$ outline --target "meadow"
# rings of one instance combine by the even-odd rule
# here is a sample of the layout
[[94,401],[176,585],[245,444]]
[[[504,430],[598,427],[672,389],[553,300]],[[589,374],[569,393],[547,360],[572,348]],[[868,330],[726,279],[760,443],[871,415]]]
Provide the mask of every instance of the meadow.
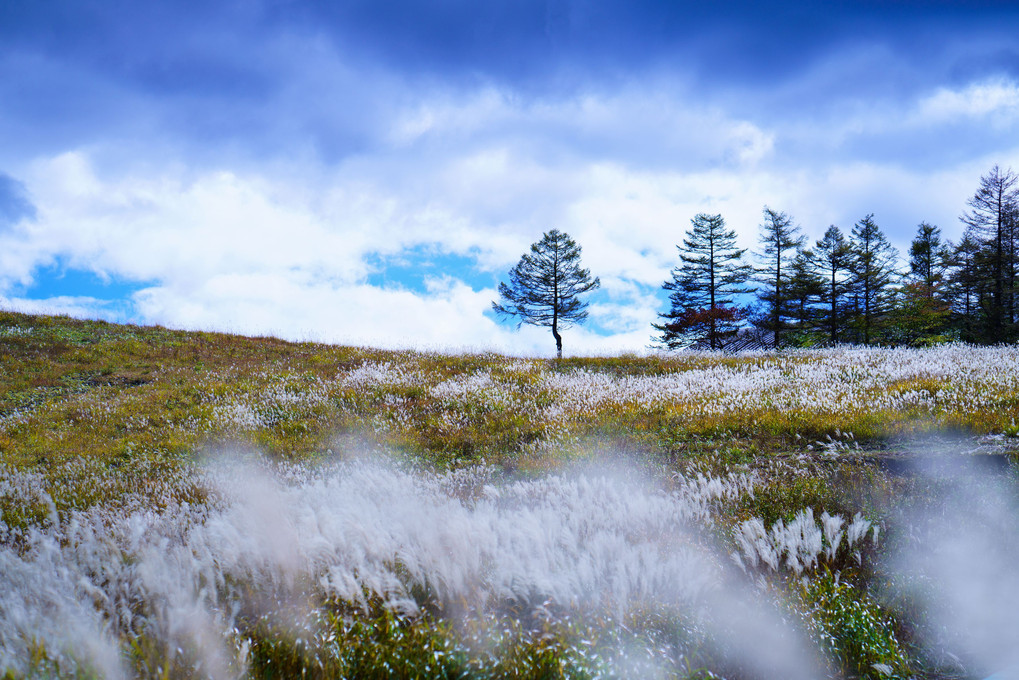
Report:
[[471,353],[397,352],[0,312],[0,672],[4,677],[143,678],[434,678],[979,678],[1018,667],[1019,595],[1015,454],[1019,448],[1019,347],[952,344],[925,349],[842,348],[729,355],[693,352],[554,360]]

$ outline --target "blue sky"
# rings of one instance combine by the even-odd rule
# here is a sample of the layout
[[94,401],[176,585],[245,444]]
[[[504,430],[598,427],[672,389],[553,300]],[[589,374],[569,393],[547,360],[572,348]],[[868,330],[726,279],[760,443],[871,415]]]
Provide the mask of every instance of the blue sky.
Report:
[[409,0],[329,2],[235,0],[231,2],[5,0],[0,12],[0,306],[147,323],[395,347],[482,348],[547,355],[555,348],[547,330],[500,324],[487,312],[499,281],[541,233],[555,226],[578,239],[586,266],[602,279],[587,325],[565,333],[565,352],[641,351],[650,341],[650,324],[665,305],[659,288],[677,262],[675,247],[697,212],[720,212],[753,250],[764,204],[789,213],[813,241],[832,223],[846,229],[869,212],[903,253],[921,220],[939,224],[950,239],[960,236],[959,213],[991,165],[1019,167],[1019,7],[1009,2],[718,2]]

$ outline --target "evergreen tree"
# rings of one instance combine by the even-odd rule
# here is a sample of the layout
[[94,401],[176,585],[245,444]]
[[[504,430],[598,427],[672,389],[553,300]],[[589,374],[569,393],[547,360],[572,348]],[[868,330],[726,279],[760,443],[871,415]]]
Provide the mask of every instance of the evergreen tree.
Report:
[[843,300],[850,285],[848,279],[853,262],[853,251],[839,228],[832,224],[820,240],[815,243],[814,258],[818,273],[823,282],[821,297],[823,308],[821,315],[822,325],[827,332],[830,343],[834,345],[840,341],[844,320]]
[[[818,268],[813,251],[800,248],[791,262],[787,289],[790,303],[789,308],[791,327],[801,335],[810,334],[816,327],[819,319],[819,312],[818,308],[825,290],[825,282],[818,273]],[[809,335],[803,338],[809,341]]]
[[985,342],[999,342],[1010,338],[1015,334],[1016,314],[1015,294],[1016,250],[1016,203],[1019,198],[1019,177],[1010,169],[1002,171],[996,164],[987,175],[982,176],[976,193],[967,202],[971,210],[963,214],[960,219],[971,229],[984,246],[985,254],[983,258],[988,267],[987,274],[990,285],[990,298],[984,303],[985,328],[981,339]]
[[864,344],[869,344],[875,339],[883,324],[885,315],[889,312],[893,302],[891,286],[896,277],[897,253],[873,219],[873,215],[869,214],[855,224],[852,231],[851,246],[853,251],[852,266],[852,286],[855,297],[855,322],[859,329]]
[[923,221],[917,228],[917,232],[910,246],[910,271],[908,277],[910,282],[921,285],[924,296],[932,298],[939,298],[943,297],[947,271],[951,263],[951,248],[949,244],[942,241],[940,228]]
[[894,344],[906,344],[914,346],[925,346],[944,341],[949,337],[945,335],[948,324],[950,312],[950,305],[941,298],[930,295],[930,287],[915,281],[907,281],[898,289],[895,300],[888,313],[888,325],[884,333],[885,337]]
[[923,221],[919,226],[910,247],[909,272],[897,292],[890,314],[890,327],[887,334],[889,339],[897,344],[926,345],[945,339],[951,313],[947,274],[952,262],[952,252],[949,245],[941,240],[941,230],[936,226]]
[[983,338],[983,331],[988,325],[985,316],[985,307],[989,306],[990,294],[990,287],[987,282],[988,277],[982,273],[987,269],[980,239],[974,233],[970,226],[965,232],[962,239],[952,252],[951,269],[948,279],[953,324],[958,330],[961,339],[968,342],[980,342]]
[[762,265],[755,269],[757,276],[756,281],[762,286],[758,291],[758,297],[764,305],[765,309],[763,316],[755,322],[757,326],[772,333],[775,347],[779,347],[782,342],[782,335],[787,323],[786,319],[791,315],[791,307],[794,301],[789,287],[792,260],[805,241],[805,237],[798,235],[799,227],[793,224],[791,219],[785,212],[777,212],[766,205],[764,209],[764,222],[760,225],[761,233],[759,239],[763,250],[755,256]]
[[1008,205],[1005,219],[1006,235],[1005,242],[1006,248],[1005,277],[1006,283],[1004,292],[1006,312],[1005,317],[1008,327],[1005,339],[1016,341],[1019,321],[1019,281],[1016,276],[1019,271],[1019,252],[1017,248],[1019,244],[1019,196]]
[[659,314],[663,322],[651,325],[661,334],[654,339],[663,346],[672,349],[700,342],[713,349],[723,349],[728,341],[737,334],[743,311],[736,305],[734,296],[750,292],[744,285],[750,276],[751,268],[741,261],[745,250],[736,248],[736,232],[725,228],[725,222],[721,215],[709,215],[702,213],[695,216],[681,246],[677,246],[682,264],[671,272],[671,279],[663,284],[663,289],[670,291],[670,310]]
[[492,302],[493,310],[501,316],[515,316],[519,318],[518,327],[522,324],[550,327],[556,343],[557,357],[562,357],[562,339],[558,328],[581,323],[587,318],[587,303],[577,297],[599,287],[599,278],[591,279],[589,270],[580,267],[581,248],[565,233],[552,229],[544,234],[540,241],[532,244],[529,253],[523,255],[517,265],[509,272],[510,284],[499,283],[500,303]]

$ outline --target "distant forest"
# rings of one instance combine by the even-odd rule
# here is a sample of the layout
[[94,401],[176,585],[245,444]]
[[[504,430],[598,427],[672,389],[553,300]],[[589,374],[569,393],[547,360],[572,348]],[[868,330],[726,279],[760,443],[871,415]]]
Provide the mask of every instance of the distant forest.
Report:
[[[667,348],[739,349],[749,347],[809,347],[844,343],[923,346],[958,340],[983,345],[1019,340],[1019,175],[996,166],[983,176],[960,218],[966,230],[957,244],[945,239],[939,227],[922,221],[917,227],[905,262],[890,244],[871,213],[858,221],[848,234],[832,224],[818,241],[810,244],[788,214],[765,207],[760,232],[760,246],[751,259],[735,246],[736,236],[720,215],[697,214],[679,249],[680,263],[663,286],[669,293],[669,308],[654,325],[654,343]],[[747,297],[756,294],[756,304],[744,305]]]

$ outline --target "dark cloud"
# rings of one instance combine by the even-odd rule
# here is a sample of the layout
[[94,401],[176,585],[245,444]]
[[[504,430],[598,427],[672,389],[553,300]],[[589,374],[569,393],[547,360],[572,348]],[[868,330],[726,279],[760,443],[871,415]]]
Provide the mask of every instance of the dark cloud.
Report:
[[845,101],[903,97],[920,90],[997,74],[1019,74],[1019,58],[1013,46],[1019,19],[1019,5],[1004,2],[864,1],[825,2],[728,2],[637,0],[387,0],[236,0],[225,2],[186,0],[6,0],[0,8],[0,132],[9,147],[1,152],[20,156],[49,153],[111,139],[147,143],[164,136],[190,157],[239,149],[253,156],[287,154],[308,149],[331,161],[383,145],[389,115],[416,92],[435,87],[468,91],[490,83],[522,97],[562,99],[592,91],[610,92],[647,76],[675,75],[706,105],[720,104],[735,114],[765,121],[842,107]]
[[217,3],[165,2],[26,2],[14,0],[0,4],[0,100],[6,102],[0,116],[0,132],[17,153],[48,153],[110,139],[143,139],[166,133],[206,140],[253,132],[245,112],[256,111],[268,101],[281,80],[278,69],[263,49],[265,42],[254,18],[245,16],[242,3],[216,10],[206,8]]
[[277,21],[318,27],[340,43],[400,68],[444,73],[477,74],[518,83],[548,82],[560,86],[562,72],[596,80],[613,72],[627,73],[633,69],[670,67],[695,74],[708,82],[719,78],[763,85],[790,76],[819,58],[859,44],[885,44],[905,59],[926,60],[955,37],[982,36],[968,51],[978,55],[989,33],[1009,40],[1018,24],[1019,12],[1013,3],[979,2],[725,2],[637,0],[523,0],[504,2],[398,0],[382,3],[369,0],[352,0],[340,3],[277,3],[269,14]]
[[29,199],[23,183],[3,173],[0,173],[0,227],[11,225],[25,219],[36,219],[36,208]]
[[60,2],[10,0],[0,5],[0,36],[7,52],[27,50],[65,58],[155,92],[174,93],[183,90],[204,95],[263,97],[269,95],[287,72],[282,56],[267,46],[283,33],[310,39],[322,35],[349,59],[384,63],[398,71],[464,78],[479,77],[520,84],[550,82],[560,86],[563,72],[597,80],[611,72],[626,73],[634,69],[669,66],[709,77],[764,82],[784,78],[820,57],[856,43],[888,44],[904,57],[926,58],[956,38],[981,37],[960,59],[992,65],[1000,61],[994,40],[985,52],[989,36],[1009,40],[1019,24],[1019,6],[1006,2],[852,1],[818,3],[741,1],[727,2],[636,0],[506,0],[488,3],[475,0],[345,0],[202,3],[183,0]]

